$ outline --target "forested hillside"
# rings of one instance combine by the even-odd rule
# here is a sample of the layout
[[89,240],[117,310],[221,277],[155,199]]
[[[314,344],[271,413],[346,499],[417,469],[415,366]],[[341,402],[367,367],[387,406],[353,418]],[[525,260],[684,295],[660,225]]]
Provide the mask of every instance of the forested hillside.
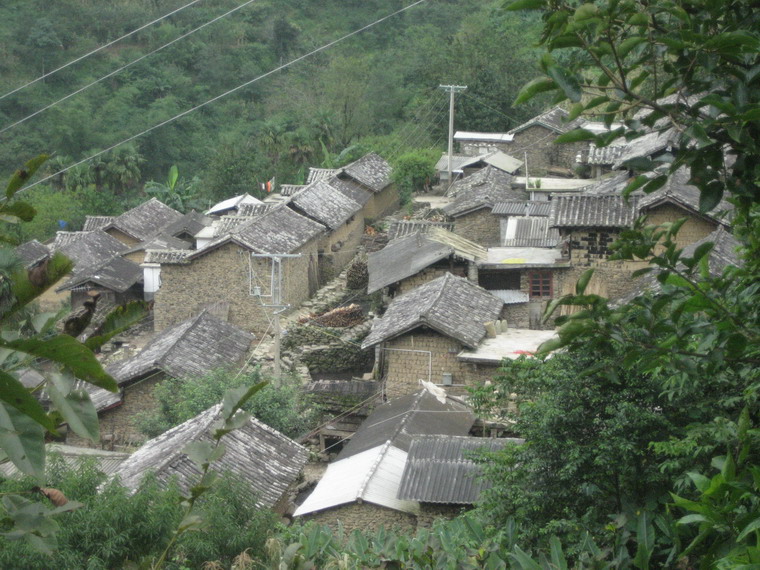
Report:
[[[491,0],[424,2],[186,116],[154,130],[56,178],[50,190],[35,188],[33,201],[42,212],[29,230],[36,238],[55,229],[44,212],[49,209],[75,229],[86,214],[111,214],[137,201],[145,181],[163,181],[171,165],[179,166],[180,190],[192,193],[203,202],[251,190],[253,185],[276,176],[279,183],[300,183],[309,165],[333,166],[350,161],[368,150],[376,150],[391,160],[408,149],[445,148],[449,100],[438,84],[465,84],[469,89],[457,101],[457,129],[497,131],[511,128],[534,114],[539,104],[510,108],[519,87],[538,72],[533,46],[538,36],[539,18],[501,12]],[[121,0],[105,3],[92,0],[10,1],[0,5],[0,171],[10,172],[21,160],[44,152],[56,154],[47,168],[48,175],[101,151],[412,4],[398,1],[203,0],[27,87],[11,92],[83,55],[189,3],[185,0]]]

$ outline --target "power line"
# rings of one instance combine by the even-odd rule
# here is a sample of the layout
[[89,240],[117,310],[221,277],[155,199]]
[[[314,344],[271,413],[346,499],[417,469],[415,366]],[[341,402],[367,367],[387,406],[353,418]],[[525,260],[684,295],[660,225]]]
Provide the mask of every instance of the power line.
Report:
[[506,118],[518,124],[522,122],[515,118],[510,116],[503,112],[490,106],[478,98],[463,91],[462,95],[468,98],[490,110],[505,117]]
[[203,0],[192,0],[191,2],[139,27],[138,28],[75,59],[27,83],[16,88],[0,97],[1,100],[46,78],[107,48],[130,36],[183,10]]
[[374,26],[427,1],[428,0],[418,0],[411,4],[360,28],[275,68],[206,101],[127,138],[109,147],[39,180],[23,188],[19,192],[33,187],[57,176],[129,142],[147,134],[159,128],[175,121],[191,113],[263,79],[327,49]]
[[1,134],[12,128],[21,124],[28,120],[53,107],[84,91],[97,84],[115,75],[137,63],[158,52],[187,37],[213,23],[233,13],[254,2],[256,0],[247,0],[246,2],[181,35],[165,44],[141,56],[134,60],[95,80],[75,91],[52,103],[17,121],[0,129]]

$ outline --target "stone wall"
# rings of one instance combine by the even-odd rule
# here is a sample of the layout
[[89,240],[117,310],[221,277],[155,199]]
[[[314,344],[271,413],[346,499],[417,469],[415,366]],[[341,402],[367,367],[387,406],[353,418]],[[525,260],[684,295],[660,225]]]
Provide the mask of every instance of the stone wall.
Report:
[[647,211],[648,223],[656,225],[675,222],[677,220],[686,216],[687,220],[683,225],[676,236],[675,242],[679,248],[683,248],[705,237],[717,229],[717,224],[703,218],[697,217],[683,209],[671,204],[664,204]]
[[365,503],[351,503],[322,511],[302,517],[306,521],[310,521],[329,526],[333,531],[337,531],[340,523],[347,534],[354,530],[375,531],[382,527],[389,530],[394,528],[404,533],[413,533],[416,529],[416,519],[415,515],[364,502]]
[[[420,380],[428,381],[428,376],[434,384],[442,384],[442,373],[452,373],[453,386],[445,388],[456,395],[466,392],[465,387],[479,384],[492,377],[493,373],[489,368],[458,361],[456,356],[463,348],[460,342],[435,332],[418,329],[412,332],[388,341],[380,352],[380,357],[383,363],[383,375],[386,379],[385,393],[389,399],[417,392],[420,388]],[[430,375],[429,368],[432,357],[432,363]]]
[[[192,317],[206,306],[220,302],[229,302],[229,322],[243,329],[261,335],[267,330],[273,309],[262,307],[262,303],[271,302],[270,289],[271,261],[263,258],[251,258],[248,251],[231,242],[195,259],[190,265],[161,265],[161,286],[154,300],[155,330],[158,331]],[[283,258],[283,302],[295,306],[306,300],[316,288],[316,272],[317,246],[314,240],[296,252],[303,255],[299,258]],[[254,285],[261,288],[262,298],[252,295]]]
[[440,277],[447,273],[451,273],[460,277],[467,277],[467,263],[456,262],[451,265],[446,267],[438,266],[431,266],[421,271],[414,275],[400,281],[397,286],[396,294],[403,294],[412,290],[424,284]]
[[454,233],[486,247],[496,247],[500,245],[500,219],[491,213],[491,208],[485,207],[474,212],[455,218]]
[[563,233],[563,238],[569,242],[570,256],[570,265],[577,267],[594,267],[606,262],[612,252],[610,246],[620,236],[620,230],[611,228],[582,228]]
[[461,505],[426,503],[420,503],[420,512],[417,517],[417,528],[431,528],[434,522],[439,519],[445,519],[449,520],[457,517],[468,509]]
[[[576,168],[576,157],[579,153],[584,151],[584,143],[575,143],[556,145],[552,142],[560,135],[554,131],[539,125],[535,125],[514,134],[514,138],[507,153],[521,161],[525,161],[525,153],[527,153],[527,164],[529,178],[545,176],[548,168],[554,166],[572,169]],[[521,176],[525,176],[525,164],[518,170]]]
[[320,286],[325,284],[332,279],[336,277],[353,258],[360,243],[364,232],[364,218],[360,215],[356,215],[338,229],[325,235],[320,241],[318,247],[320,252],[319,257],[319,264]]
[[361,343],[368,333],[371,326],[371,321],[367,321],[354,327],[346,328],[325,327],[304,325],[296,325],[290,326],[282,341],[283,349],[294,359],[308,367],[310,373],[337,372],[361,372],[372,369],[374,354],[372,350],[361,350]]

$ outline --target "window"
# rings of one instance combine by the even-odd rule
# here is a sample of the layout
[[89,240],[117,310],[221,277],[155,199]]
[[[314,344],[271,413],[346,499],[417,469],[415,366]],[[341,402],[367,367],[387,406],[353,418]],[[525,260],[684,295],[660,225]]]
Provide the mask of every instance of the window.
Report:
[[531,299],[538,298],[552,297],[552,273],[549,271],[536,271],[529,274],[529,294]]

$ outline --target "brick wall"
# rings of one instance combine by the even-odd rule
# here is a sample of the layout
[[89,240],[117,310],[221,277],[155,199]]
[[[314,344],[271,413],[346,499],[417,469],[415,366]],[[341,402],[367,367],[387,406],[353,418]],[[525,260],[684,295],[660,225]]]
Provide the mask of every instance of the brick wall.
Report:
[[[573,169],[576,165],[576,157],[578,153],[584,150],[584,143],[576,143],[557,145],[553,144],[553,140],[560,134],[541,126],[535,125],[514,134],[514,138],[507,153],[516,158],[523,161],[527,152],[528,172],[530,178],[544,176],[549,166],[556,166]],[[525,164],[519,171],[520,175],[525,176]]]
[[340,273],[347,264],[352,260],[361,241],[364,230],[364,218],[360,215],[356,215],[345,224],[333,232],[327,234],[320,240],[318,247],[320,252],[319,261],[320,285],[325,284]]
[[419,379],[428,381],[430,358],[426,352],[430,352],[432,356],[432,367],[431,382],[441,385],[443,373],[452,373],[454,386],[446,389],[455,394],[462,394],[466,392],[465,387],[479,384],[492,377],[494,372],[492,368],[458,361],[456,356],[463,348],[460,342],[435,332],[418,329],[412,332],[393,339],[384,344],[384,348],[395,350],[381,350],[381,357],[384,362],[384,375],[387,379],[386,384],[386,394],[389,399],[417,392],[420,388]]
[[491,209],[486,207],[471,213],[456,218],[453,232],[458,235],[464,237],[481,245],[487,247],[494,247],[500,245],[500,222],[499,218],[491,213]]
[[[204,306],[220,301],[230,302],[229,322],[255,334],[263,334],[268,327],[272,312],[271,308],[264,309],[261,303],[269,303],[271,266],[269,259],[251,258],[248,251],[232,243],[228,243],[196,259],[189,265],[161,265],[161,286],[154,298],[154,328],[158,331],[187,319],[198,313]],[[297,251],[302,257],[283,259],[283,302],[296,306],[308,298],[316,288],[317,243],[313,241]],[[251,294],[253,285],[261,286],[262,299]],[[250,276],[251,267],[255,276],[252,282]]]
[[658,225],[674,222],[678,219],[686,217],[687,220],[680,229],[675,240],[678,247],[683,248],[705,237],[717,229],[717,224],[691,214],[685,210],[670,204],[665,204],[651,209],[647,213],[648,223]]
[[563,238],[568,240],[570,245],[570,265],[588,267],[597,266],[601,263],[605,262],[611,253],[610,246],[619,237],[620,233],[619,229],[607,228],[584,228],[563,232]]
[[337,531],[340,523],[347,534],[356,529],[363,530],[375,531],[382,527],[388,529],[395,528],[403,532],[413,533],[416,529],[416,517],[412,514],[394,510],[389,508],[365,502],[366,503],[351,503],[322,511],[302,517],[306,521],[310,521],[329,526],[333,531]]

